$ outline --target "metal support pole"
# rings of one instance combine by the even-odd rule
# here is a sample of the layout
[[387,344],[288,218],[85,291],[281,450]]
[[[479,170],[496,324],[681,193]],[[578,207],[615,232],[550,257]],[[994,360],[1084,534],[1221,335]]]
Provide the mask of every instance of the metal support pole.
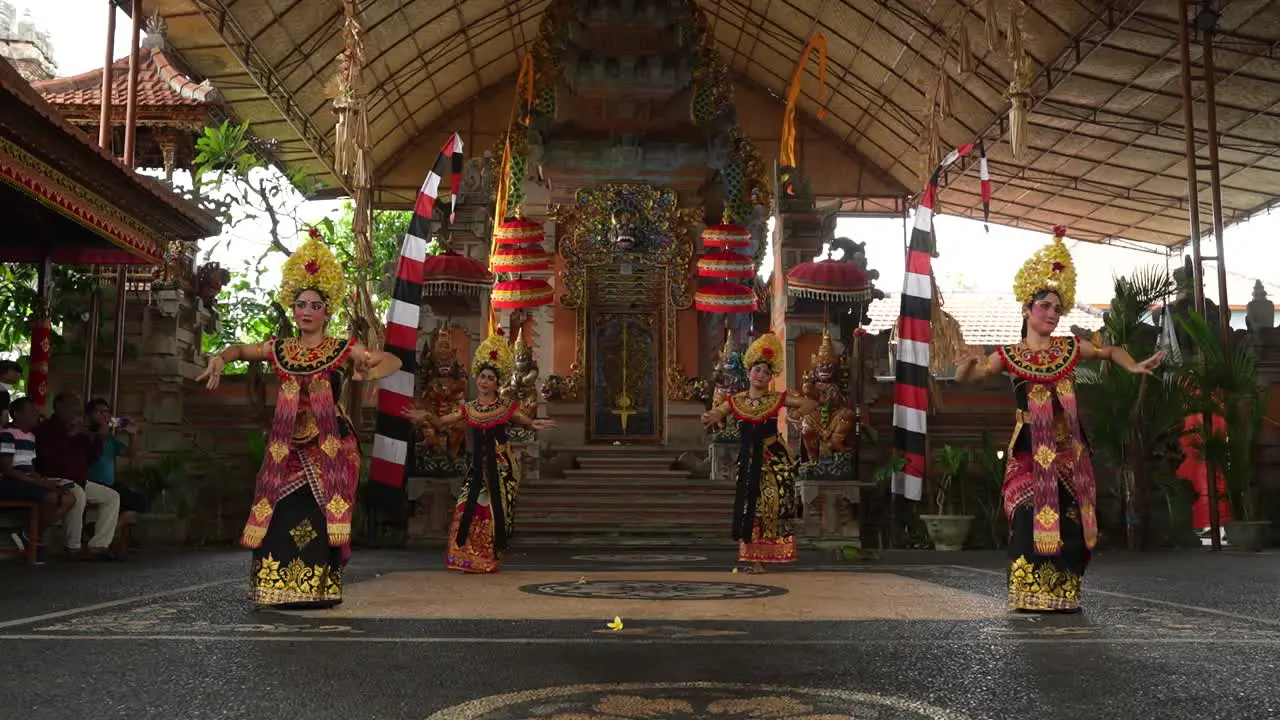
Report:
[[[1209,166],[1212,219],[1217,259],[1216,263],[1219,295],[1218,303],[1220,339],[1224,352],[1229,352],[1231,334],[1224,247],[1224,225],[1222,205],[1218,134],[1216,111],[1216,71],[1214,52],[1213,34],[1216,30],[1217,18],[1213,17],[1213,26],[1206,25],[1202,27],[1202,64],[1205,87],[1204,93],[1206,110],[1208,156]],[[1206,487],[1209,505],[1210,530],[1215,549],[1221,549],[1220,532],[1221,522],[1218,493],[1217,470],[1210,462],[1206,467]],[[1204,418],[1206,432],[1214,432],[1210,418]],[[1205,8],[1202,12],[1211,13],[1213,9]]]
[[140,62],[140,38],[143,19],[142,0],[132,0],[131,14],[132,26],[128,74],[123,162],[130,168],[135,168],[135,158],[139,68]]
[[99,146],[111,152],[112,74],[116,12],[115,0],[107,0],[108,10],[108,20],[106,32],[106,46],[101,89],[101,101],[99,127]]
[[[99,289],[96,282],[89,300],[88,320],[85,331],[84,375],[82,385],[82,398],[87,402],[92,398],[94,387],[94,372],[101,317],[101,297]],[[96,280],[98,276],[98,268],[94,268],[92,273]]]
[[[1192,248],[1193,286],[1196,311],[1208,320],[1204,290],[1199,198],[1197,150],[1195,142],[1195,128],[1193,80],[1193,67],[1191,57],[1191,0],[1179,0],[1178,44],[1180,54],[1186,172],[1188,187],[1188,203],[1190,239]],[[1220,520],[1218,515],[1216,469],[1212,462],[1206,462],[1207,486],[1209,506],[1211,545],[1214,552],[1221,551]],[[1212,416],[1206,411],[1202,416],[1202,432],[1212,432]],[[1207,87],[1212,89],[1213,77],[1209,71],[1212,66],[1211,60],[1207,60],[1203,70]],[[1209,131],[1214,157],[1210,161],[1216,159],[1216,135],[1211,119]],[[1221,236],[1218,230],[1220,219],[1215,213],[1214,222],[1219,251],[1221,257]],[[1207,90],[1206,99],[1212,98],[1212,90]],[[1219,260],[1218,266],[1221,273],[1224,268]],[[1225,310],[1224,304],[1220,302],[1220,311]],[[1228,328],[1223,326],[1221,332],[1229,332]],[[1221,189],[1215,186],[1219,197]]]
[[120,265],[117,271],[116,290],[115,345],[111,373],[110,397],[109,402],[113,412],[118,412],[118,404],[120,380],[123,362],[125,330],[125,319],[127,307],[127,265]]

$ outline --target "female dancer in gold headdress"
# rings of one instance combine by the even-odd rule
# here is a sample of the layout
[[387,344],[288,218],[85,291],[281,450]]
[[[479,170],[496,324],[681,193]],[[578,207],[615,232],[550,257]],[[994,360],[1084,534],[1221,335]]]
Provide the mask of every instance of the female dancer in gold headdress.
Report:
[[500,334],[490,334],[476,350],[471,369],[477,388],[477,399],[461,404],[455,412],[438,418],[431,410],[416,407],[407,409],[405,415],[417,421],[427,421],[439,430],[462,421],[470,427],[472,436],[471,461],[455,508],[449,536],[446,563],[447,568],[469,573],[493,573],[499,570],[513,530],[513,507],[520,480],[520,470],[517,459],[508,448],[508,430],[511,423],[540,430],[556,427],[554,421],[544,419],[536,420],[523,413],[517,401],[500,398],[499,387],[512,374],[514,361],[511,348]]
[[957,368],[956,379],[963,382],[1007,372],[1011,376],[1017,405],[1016,423],[1007,458],[1003,495],[1010,528],[1008,583],[1008,602],[1011,609],[1036,612],[1078,612],[1082,580],[1097,538],[1096,487],[1090,451],[1080,423],[1074,385],[1075,368],[1080,360],[1103,359],[1135,374],[1148,374],[1162,361],[1162,352],[1138,363],[1121,347],[1100,346],[1075,337],[1052,337],[1063,314],[1074,305],[1076,275],[1071,256],[1062,239],[1066,228],[1056,227],[1053,242],[1036,252],[1024,265],[1015,278],[1014,294],[1023,306],[1024,328],[1021,342],[1003,346],[989,356],[970,356]]
[[253,600],[258,604],[289,608],[333,607],[342,600],[342,570],[349,552],[351,521],[360,464],[356,432],[337,402],[346,378],[375,380],[399,370],[400,359],[384,352],[369,350],[354,339],[325,336],[326,325],[344,296],[344,271],[313,229],[311,236],[286,262],[277,301],[292,312],[299,336],[275,338],[258,344],[231,345],[212,357],[197,381],[207,381],[207,388],[216,389],[227,362],[269,360],[281,381],[263,463],[256,482],[255,499],[240,542],[253,550],[251,584]]
[[785,444],[778,436],[779,412],[785,407],[795,411],[802,417],[813,411],[817,405],[809,398],[789,399],[787,391],[769,391],[771,380],[784,368],[781,342],[774,333],[766,333],[751,343],[743,358],[748,371],[749,389],[734,395],[702,415],[702,422],[709,428],[719,425],[730,413],[739,421],[740,445],[732,537],[739,542],[739,561],[752,563],[752,572],[764,572],[764,563],[788,563],[797,560],[796,544],[792,525],[801,515],[801,504],[795,489],[796,466]]

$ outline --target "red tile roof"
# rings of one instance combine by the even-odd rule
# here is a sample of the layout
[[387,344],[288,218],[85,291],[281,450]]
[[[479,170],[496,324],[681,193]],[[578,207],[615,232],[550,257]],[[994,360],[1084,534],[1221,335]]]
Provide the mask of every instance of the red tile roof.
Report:
[[[975,347],[986,347],[1017,342],[1020,338],[1022,319],[1020,304],[1010,296],[972,293],[949,293],[944,295],[944,310],[959,322],[966,344]],[[893,327],[898,318],[901,300],[900,295],[895,294],[871,304],[869,312],[871,322],[867,329],[872,334]],[[1060,322],[1055,334],[1063,336],[1071,334],[1071,326],[1079,326],[1089,331],[1098,330],[1104,325],[1101,312],[1093,313],[1074,308]]]
[[[140,107],[151,109],[199,107],[221,102],[221,95],[208,82],[198,83],[179,71],[164,50],[143,47],[140,51],[140,61],[138,84],[138,101]],[[102,68],[77,75],[36,82],[31,85],[50,104],[63,107],[101,106]],[[119,107],[127,105],[127,91],[129,59],[127,56],[112,63],[112,105]]]

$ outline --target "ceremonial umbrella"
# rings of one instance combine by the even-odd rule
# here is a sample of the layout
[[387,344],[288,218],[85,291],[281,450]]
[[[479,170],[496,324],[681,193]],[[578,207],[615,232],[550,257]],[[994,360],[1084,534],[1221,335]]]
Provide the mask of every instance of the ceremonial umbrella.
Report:
[[425,295],[449,296],[468,293],[478,293],[492,284],[493,277],[481,262],[450,250],[434,255],[427,256],[423,264],[423,291]]
[[537,278],[518,278],[494,283],[491,296],[491,306],[496,309],[528,309],[548,305],[554,301],[554,290],[545,280]]
[[697,261],[697,272],[700,277],[731,279],[743,279],[752,277],[756,271],[753,259],[747,256],[728,250],[723,250],[718,252],[703,254]]
[[754,312],[757,308],[755,291],[749,286],[733,283],[715,283],[701,288],[695,292],[695,306],[697,310],[705,312],[722,313],[745,313]]
[[786,276],[788,294],[796,297],[813,299],[831,303],[866,302],[873,299],[874,290],[867,272],[854,263],[830,259],[800,263],[791,269]]
[[520,246],[508,244],[499,246],[494,253],[490,262],[491,269],[497,273],[517,273],[548,270],[552,265],[552,256],[540,247],[534,246]]

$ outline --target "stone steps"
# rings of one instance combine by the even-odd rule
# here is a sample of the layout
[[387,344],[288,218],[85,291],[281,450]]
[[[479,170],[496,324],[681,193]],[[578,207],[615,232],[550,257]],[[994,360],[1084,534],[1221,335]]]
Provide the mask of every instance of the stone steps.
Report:
[[603,483],[620,481],[627,482],[641,480],[674,479],[681,480],[690,478],[691,473],[683,470],[659,469],[618,469],[568,469],[564,471],[565,478],[574,480],[581,479],[589,479],[598,480]]
[[721,544],[728,538],[735,486],[700,477],[675,467],[681,453],[661,448],[626,446],[590,446],[578,448],[557,448],[553,451],[573,455],[575,467],[563,471],[563,477],[544,476],[523,484],[516,508],[518,542],[525,545],[591,543],[630,545],[642,543],[662,545]]

